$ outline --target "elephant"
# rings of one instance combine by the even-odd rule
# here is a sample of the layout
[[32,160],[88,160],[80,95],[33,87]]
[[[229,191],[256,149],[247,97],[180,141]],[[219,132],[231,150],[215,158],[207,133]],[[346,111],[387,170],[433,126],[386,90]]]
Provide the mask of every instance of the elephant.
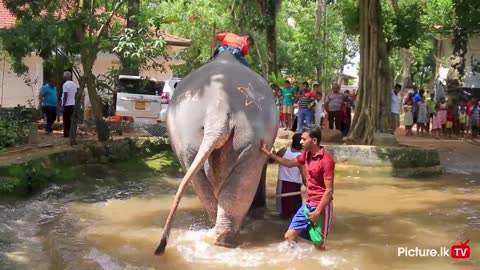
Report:
[[243,221],[254,198],[267,157],[260,150],[261,142],[273,145],[278,129],[278,110],[275,106],[273,92],[269,85],[261,76],[242,64],[230,52],[225,52],[185,77],[178,85],[170,101],[167,116],[167,128],[172,148],[185,172],[177,191],[164,228],[162,238],[154,254],[159,255],[164,253],[176,210],[187,185],[191,183],[194,191],[205,209],[216,233],[215,245],[227,247],[237,247],[237,238]]

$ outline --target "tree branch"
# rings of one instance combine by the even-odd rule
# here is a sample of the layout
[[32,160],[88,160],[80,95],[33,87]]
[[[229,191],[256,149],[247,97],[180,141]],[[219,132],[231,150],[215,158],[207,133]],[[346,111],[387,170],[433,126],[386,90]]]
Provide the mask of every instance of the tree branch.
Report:
[[118,10],[125,2],[125,0],[120,0],[114,7],[110,13],[109,17],[107,19],[101,26],[99,30],[97,31],[95,39],[93,43],[94,47],[96,47],[99,45],[100,41],[101,38],[106,30],[107,27],[109,26],[112,19],[115,14]]

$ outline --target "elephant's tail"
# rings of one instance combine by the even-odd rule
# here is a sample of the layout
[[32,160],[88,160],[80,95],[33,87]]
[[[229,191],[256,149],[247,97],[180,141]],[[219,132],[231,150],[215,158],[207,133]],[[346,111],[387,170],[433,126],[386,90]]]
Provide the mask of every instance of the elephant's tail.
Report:
[[194,159],[191,165],[188,169],[179,186],[176,193],[173,204],[170,210],[164,229],[161,241],[159,245],[155,251],[155,255],[161,255],[164,253],[175,214],[186,187],[190,182],[193,176],[202,168],[212,152],[221,147],[226,143],[233,131],[230,125],[230,114],[226,113],[222,119],[218,119],[218,112],[214,121],[208,121],[208,118],[205,122],[210,124],[204,126],[204,138]]

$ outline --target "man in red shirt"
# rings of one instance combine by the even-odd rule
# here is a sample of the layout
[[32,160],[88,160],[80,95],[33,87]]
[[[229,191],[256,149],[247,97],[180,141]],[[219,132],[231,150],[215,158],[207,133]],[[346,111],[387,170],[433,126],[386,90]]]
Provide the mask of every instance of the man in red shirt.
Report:
[[250,46],[254,43],[253,39],[250,35],[244,36],[240,36],[233,33],[225,32],[217,35],[216,40],[221,42],[221,46],[216,51],[213,57],[226,51],[229,51],[236,56],[239,61],[245,65],[248,66],[248,65],[244,57],[245,57],[249,50]]
[[[261,150],[272,159],[284,166],[291,168],[297,166],[305,165],[306,173],[306,204],[302,205],[293,218],[287,231],[283,237],[289,241],[295,241],[298,235],[308,240],[312,240],[309,231],[312,226],[320,228],[320,241],[314,242],[315,247],[319,249],[324,249],[333,213],[334,170],[335,164],[333,159],[324,148],[320,145],[321,137],[321,129],[317,126],[313,126],[303,129],[302,136],[302,145],[304,150],[303,154],[292,160],[287,160],[271,152],[266,145],[262,143]],[[305,214],[308,213],[308,218]]]

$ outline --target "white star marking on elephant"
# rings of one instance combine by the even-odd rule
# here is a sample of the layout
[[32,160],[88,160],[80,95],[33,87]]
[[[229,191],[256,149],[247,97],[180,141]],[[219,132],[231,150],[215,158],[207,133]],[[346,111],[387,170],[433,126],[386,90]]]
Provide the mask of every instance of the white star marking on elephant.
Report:
[[262,112],[262,107],[259,101],[263,100],[265,97],[253,89],[253,88],[250,83],[249,83],[248,87],[243,87],[241,86],[236,88],[246,97],[245,104],[245,106],[248,106],[252,104],[252,103],[255,104]]

